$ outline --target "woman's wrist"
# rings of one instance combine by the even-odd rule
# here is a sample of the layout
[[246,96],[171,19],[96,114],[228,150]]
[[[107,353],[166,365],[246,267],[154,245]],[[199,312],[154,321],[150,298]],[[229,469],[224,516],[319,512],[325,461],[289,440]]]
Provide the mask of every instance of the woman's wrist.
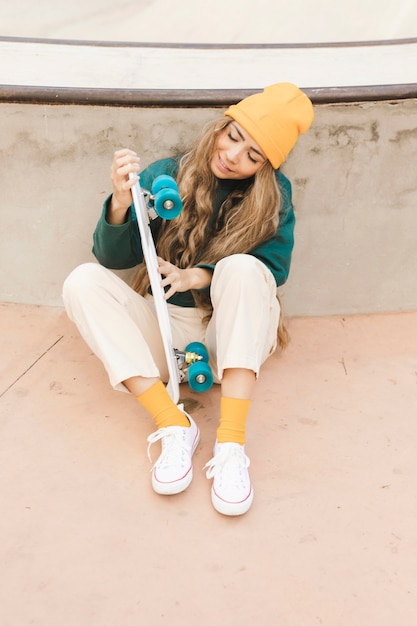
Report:
[[129,202],[126,206],[126,201],[122,202],[113,194],[109,203],[107,212],[106,217],[107,222],[112,225],[120,225],[124,223],[126,219],[126,215],[131,203]]
[[191,289],[199,290],[207,288],[210,284],[212,279],[212,272],[204,268],[196,267],[189,269],[191,280]]

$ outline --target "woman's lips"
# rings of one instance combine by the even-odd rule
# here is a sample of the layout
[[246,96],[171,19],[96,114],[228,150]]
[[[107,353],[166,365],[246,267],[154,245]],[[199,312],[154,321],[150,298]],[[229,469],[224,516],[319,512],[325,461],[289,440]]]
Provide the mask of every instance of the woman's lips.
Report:
[[233,171],[223,162],[219,154],[218,156],[218,162],[219,168],[225,173],[229,173]]

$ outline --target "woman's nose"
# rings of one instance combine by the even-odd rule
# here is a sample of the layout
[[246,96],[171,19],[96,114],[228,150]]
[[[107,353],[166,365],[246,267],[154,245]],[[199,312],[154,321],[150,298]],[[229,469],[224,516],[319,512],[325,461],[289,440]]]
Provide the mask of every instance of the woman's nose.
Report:
[[233,146],[228,149],[227,154],[227,158],[232,162],[236,162],[238,159],[241,151],[239,146]]

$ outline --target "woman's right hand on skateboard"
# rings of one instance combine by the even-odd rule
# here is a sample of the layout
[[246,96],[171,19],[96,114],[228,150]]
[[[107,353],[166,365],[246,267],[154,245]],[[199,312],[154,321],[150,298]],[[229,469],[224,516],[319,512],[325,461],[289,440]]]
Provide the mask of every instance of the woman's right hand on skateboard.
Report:
[[[113,189],[113,193],[107,217],[107,221],[111,224],[116,225],[124,223],[125,219],[126,213],[132,202],[131,188],[136,184],[138,178],[137,176],[140,169],[140,159],[136,152],[126,148],[114,152],[111,168],[111,177]],[[130,177],[131,172],[135,175]]]

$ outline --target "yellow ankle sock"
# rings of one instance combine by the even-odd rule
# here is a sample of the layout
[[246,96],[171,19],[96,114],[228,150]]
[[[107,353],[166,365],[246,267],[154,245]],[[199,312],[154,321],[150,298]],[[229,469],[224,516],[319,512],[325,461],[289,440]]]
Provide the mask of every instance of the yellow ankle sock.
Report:
[[243,399],[222,397],[220,408],[220,423],[217,432],[217,439],[219,443],[233,442],[244,446],[246,435],[245,425],[250,406],[251,401]]
[[158,429],[173,426],[189,427],[190,423],[185,414],[175,405],[162,382],[158,381],[143,393],[136,398],[140,404],[149,412],[156,423]]

